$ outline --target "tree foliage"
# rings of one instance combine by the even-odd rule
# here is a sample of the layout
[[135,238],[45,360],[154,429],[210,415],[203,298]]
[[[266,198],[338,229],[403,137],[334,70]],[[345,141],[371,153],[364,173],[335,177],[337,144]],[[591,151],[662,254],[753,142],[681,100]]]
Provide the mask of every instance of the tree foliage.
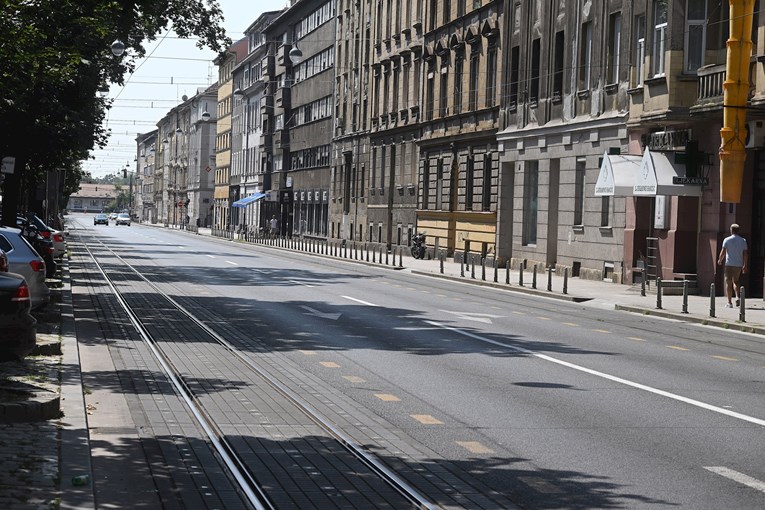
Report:
[[[144,43],[154,40],[163,30],[172,29],[181,37],[199,37],[197,45],[221,52],[230,44],[221,25],[222,12],[214,0],[138,0],[0,0],[0,133],[0,156],[16,156],[18,171],[25,172],[23,178],[17,175],[7,181],[4,195],[8,195],[8,186],[38,182],[44,172],[51,169],[66,169],[68,175],[78,174],[80,161],[87,158],[92,149],[106,145],[108,133],[101,124],[110,105],[97,92],[112,83],[122,84],[126,74],[133,70],[137,59],[145,55]],[[118,58],[112,55],[110,48],[114,39],[120,39],[126,46],[125,56]],[[7,205],[16,206],[15,200],[4,200],[4,217],[8,217]]]

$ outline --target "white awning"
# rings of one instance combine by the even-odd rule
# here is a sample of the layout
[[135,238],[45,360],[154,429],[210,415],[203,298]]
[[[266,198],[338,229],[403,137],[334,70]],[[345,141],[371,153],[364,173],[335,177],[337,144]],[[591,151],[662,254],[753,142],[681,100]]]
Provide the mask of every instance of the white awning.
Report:
[[595,196],[614,196],[625,197],[632,196],[635,182],[641,167],[642,157],[634,155],[609,155],[607,152],[603,157],[598,178],[595,187]]
[[675,182],[686,177],[685,165],[675,165],[670,157],[660,152],[652,152],[646,147],[642,160],[640,170],[635,181],[632,192],[634,196],[655,196],[659,195],[672,196],[692,196],[701,197],[703,188],[698,184],[680,184]]

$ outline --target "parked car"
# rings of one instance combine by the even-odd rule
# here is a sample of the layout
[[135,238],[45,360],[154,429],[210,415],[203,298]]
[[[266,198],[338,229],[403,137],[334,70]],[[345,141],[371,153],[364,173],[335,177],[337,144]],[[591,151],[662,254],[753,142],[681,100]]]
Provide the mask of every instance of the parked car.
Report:
[[17,217],[17,226],[21,229],[23,234],[34,248],[38,254],[42,256],[46,264],[46,276],[50,278],[54,277],[57,269],[57,263],[55,262],[56,252],[53,239],[55,230],[49,227],[38,217],[33,213],[27,213],[26,216],[21,216]]
[[9,270],[9,264],[7,256],[4,250],[0,249],[0,272],[8,272]]
[[105,214],[96,214],[94,217],[94,226],[101,224],[106,225],[110,224],[109,223],[109,217]]
[[58,259],[62,258],[66,251],[66,242],[64,232],[57,230],[53,230],[51,238],[53,242],[54,251],[53,256]]
[[19,274],[25,278],[30,290],[32,308],[35,309],[48,303],[50,299],[50,290],[45,283],[46,273],[46,265],[44,261],[21,233],[20,229],[9,227],[0,227],[0,247],[6,254],[9,264],[9,271]]
[[109,220],[116,220],[117,218],[117,213],[112,212],[112,213],[109,214],[108,217]]
[[36,320],[31,314],[31,300],[29,286],[22,276],[14,273],[2,272],[0,276],[0,361],[21,359],[31,352],[36,343]]
[[130,226],[131,224],[131,219],[128,213],[119,213],[117,216],[116,220],[116,224],[117,226],[121,225],[125,225]]

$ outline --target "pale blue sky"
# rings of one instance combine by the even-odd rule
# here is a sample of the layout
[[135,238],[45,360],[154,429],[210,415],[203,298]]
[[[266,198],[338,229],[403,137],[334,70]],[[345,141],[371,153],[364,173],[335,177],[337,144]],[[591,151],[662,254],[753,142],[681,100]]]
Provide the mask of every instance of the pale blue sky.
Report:
[[[204,87],[217,81],[217,70],[212,63],[215,53],[197,49],[194,41],[177,39],[172,33],[165,38],[161,38],[147,46],[147,58],[140,62],[135,73],[130,77],[126,77],[127,82],[124,87],[112,86],[108,95],[116,100],[108,114],[107,125],[112,131],[108,146],[103,150],[93,151],[95,158],[83,162],[84,169],[97,176],[118,172],[127,165],[132,169],[136,152],[135,138],[137,134],[151,131],[167,111],[179,103],[183,95],[192,96],[198,87]],[[243,36],[243,31],[263,12],[282,9],[288,4],[285,0],[218,0],[225,17],[224,26],[230,38],[235,41]]]

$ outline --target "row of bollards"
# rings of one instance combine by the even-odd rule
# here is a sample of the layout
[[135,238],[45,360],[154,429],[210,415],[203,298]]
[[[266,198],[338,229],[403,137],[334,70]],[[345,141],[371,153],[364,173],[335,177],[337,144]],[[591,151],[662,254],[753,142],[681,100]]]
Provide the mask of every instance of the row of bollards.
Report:
[[[739,316],[738,320],[741,322],[746,322],[746,291],[744,286],[740,286],[739,299],[737,300],[739,311]],[[685,314],[689,313],[688,307],[689,293],[689,280],[683,280],[681,313]],[[716,292],[715,283],[710,283],[710,289],[709,318],[716,318]],[[656,279],[656,309],[663,309],[663,283],[660,277]],[[643,278],[641,282],[641,296],[645,296],[645,279]],[[645,272],[643,269],[642,273],[645,277]]]

